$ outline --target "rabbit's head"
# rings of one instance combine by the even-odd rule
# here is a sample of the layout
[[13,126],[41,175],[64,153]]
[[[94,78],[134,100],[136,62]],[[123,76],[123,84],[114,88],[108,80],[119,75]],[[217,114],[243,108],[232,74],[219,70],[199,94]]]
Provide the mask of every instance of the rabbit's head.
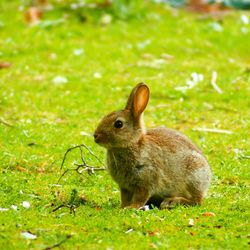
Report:
[[132,91],[128,99],[125,109],[118,111],[113,112],[105,116],[100,123],[95,131],[94,136],[95,142],[106,148],[124,148],[134,144],[140,140],[141,136],[145,133],[145,129],[143,119],[143,112],[147,105],[149,98],[149,89],[147,85],[143,83],[139,83]]

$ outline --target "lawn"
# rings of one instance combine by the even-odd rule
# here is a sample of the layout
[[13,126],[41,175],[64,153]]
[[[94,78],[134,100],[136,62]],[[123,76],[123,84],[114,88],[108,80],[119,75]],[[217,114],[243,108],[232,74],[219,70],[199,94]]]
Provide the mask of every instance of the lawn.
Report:
[[[135,2],[130,9],[119,10],[116,6],[111,9],[73,9],[67,4],[57,2],[52,10],[46,12],[43,22],[32,27],[24,22],[22,5],[28,1],[12,1],[2,0],[0,4],[0,62],[12,62],[11,67],[0,69],[0,249],[49,249],[58,247],[64,249],[246,249],[250,243],[249,157],[250,153],[249,133],[250,129],[250,35],[249,12],[236,11],[218,19],[214,19],[171,8],[163,4],[143,4]],[[163,125],[180,131],[192,139],[202,150],[208,159],[213,171],[213,181],[207,197],[201,207],[180,207],[170,210],[159,210],[155,208],[149,211],[123,210],[119,208],[119,188],[104,170],[91,176],[86,173],[78,174],[74,171],[69,172],[57,183],[63,171],[60,167],[65,151],[72,146],[84,143],[105,163],[105,150],[95,144],[91,135],[102,116],[111,111],[123,108],[130,90],[138,83],[144,81],[151,87],[151,100],[144,114],[147,127]],[[81,162],[79,151],[75,150],[70,155],[63,169],[73,167],[73,161]],[[219,93],[211,84],[212,71],[217,73],[216,83],[223,93]],[[86,158],[89,164],[100,166],[97,160],[86,153]],[[66,207],[55,209],[64,204],[74,205],[75,211]],[[29,232],[34,239],[28,239],[24,232]],[[195,83],[187,88],[187,79]],[[189,226],[189,219],[194,219],[194,226]],[[199,131],[208,127],[212,132]],[[194,81],[201,73],[200,81]],[[205,212],[216,216],[204,216]],[[216,128],[221,133],[214,133]]]

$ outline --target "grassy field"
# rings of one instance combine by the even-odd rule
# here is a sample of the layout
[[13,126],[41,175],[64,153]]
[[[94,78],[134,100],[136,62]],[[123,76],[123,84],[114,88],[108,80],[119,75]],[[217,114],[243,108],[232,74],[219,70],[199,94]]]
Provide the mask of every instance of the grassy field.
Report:
[[[250,14],[245,12],[230,13],[220,21],[172,9],[164,5],[148,4],[136,4],[123,12],[113,7],[108,17],[104,10],[74,10],[65,8],[63,3],[54,5],[54,9],[46,12],[44,21],[34,26],[27,25],[23,20],[22,1],[11,1],[3,0],[0,4],[0,62],[7,61],[13,63],[10,68],[0,69],[0,245],[0,249],[43,249],[56,248],[58,243],[59,249],[246,249],[250,243],[249,211],[250,147],[249,136],[250,124],[250,25],[246,21]],[[119,192],[117,186],[106,172],[99,172],[92,176],[85,174],[80,175],[73,171],[66,174],[57,186],[58,179],[62,173],[60,166],[65,151],[71,146],[86,143],[101,160],[105,161],[105,151],[94,143],[92,137],[84,134],[92,134],[101,117],[109,111],[122,108],[130,91],[135,84],[143,80],[151,87],[151,99],[145,114],[147,127],[162,125],[179,130],[191,138],[203,151],[209,160],[214,174],[208,196],[201,207],[178,207],[170,211],[154,209],[147,211],[120,210],[119,205]],[[191,88],[178,88],[185,86],[192,73],[201,74],[204,79]],[[74,161],[80,161],[79,151],[74,151],[70,156],[63,169],[71,167]],[[223,92],[219,94],[210,83],[213,70],[217,72],[217,84]],[[200,128],[221,129],[233,132],[228,134],[196,131]],[[62,204],[76,206],[75,213],[66,207],[52,211]],[[96,160],[87,155],[88,164],[99,165]],[[25,232],[31,233],[37,239],[25,239]],[[194,220],[194,226],[188,227],[189,218]],[[202,216],[206,212],[212,212],[216,216]],[[24,208],[23,201],[29,202],[30,208]]]

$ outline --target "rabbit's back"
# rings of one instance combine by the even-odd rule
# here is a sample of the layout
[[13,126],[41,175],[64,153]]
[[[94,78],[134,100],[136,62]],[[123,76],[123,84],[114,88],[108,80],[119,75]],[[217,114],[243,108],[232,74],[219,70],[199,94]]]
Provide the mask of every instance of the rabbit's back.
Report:
[[[146,145],[151,153],[151,157],[161,154],[161,159],[158,164],[158,171],[162,173],[162,178],[159,179],[158,188],[156,192],[160,192],[170,191],[176,195],[183,195],[188,198],[196,192],[203,196],[206,192],[210,183],[212,173],[209,165],[206,159],[198,148],[184,135],[174,130],[163,127],[159,127],[157,128],[148,130],[145,136]],[[165,189],[166,186],[170,187],[169,189]],[[170,183],[169,186],[166,182]]]
[[188,150],[195,151],[199,153],[201,153],[201,152],[187,137],[180,133],[175,130],[163,127],[158,127],[156,128],[148,129],[146,134],[145,137],[146,139],[153,142],[157,144],[161,147],[173,153],[176,153],[177,151],[184,150]]

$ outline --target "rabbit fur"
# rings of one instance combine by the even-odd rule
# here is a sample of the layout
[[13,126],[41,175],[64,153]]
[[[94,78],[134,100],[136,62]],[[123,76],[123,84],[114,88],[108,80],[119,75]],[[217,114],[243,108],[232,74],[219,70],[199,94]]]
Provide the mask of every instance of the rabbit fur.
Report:
[[129,207],[138,209],[151,202],[163,208],[171,208],[178,204],[189,205],[201,204],[210,184],[212,173],[209,165],[206,159],[198,148],[185,136],[176,131],[164,127],[160,127],[149,129],[145,128],[143,120],[143,112],[147,105],[149,98],[149,89],[147,85],[143,83],[139,83],[132,91],[123,110],[113,112],[104,117],[98,126],[94,134],[95,142],[107,149],[107,164],[108,170],[112,177],[119,186],[121,194],[121,208]]

